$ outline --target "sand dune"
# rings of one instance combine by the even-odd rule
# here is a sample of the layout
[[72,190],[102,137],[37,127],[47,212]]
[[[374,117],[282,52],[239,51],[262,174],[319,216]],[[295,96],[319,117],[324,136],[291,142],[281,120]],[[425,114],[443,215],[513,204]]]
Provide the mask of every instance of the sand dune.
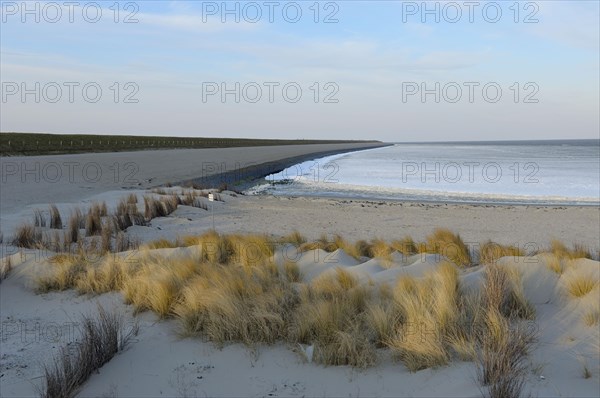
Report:
[[[96,396],[113,393],[117,396],[150,395],[160,392],[165,395],[252,396],[337,396],[341,395],[382,396],[480,396],[480,388],[476,381],[476,369],[474,363],[454,362],[450,366],[410,373],[383,353],[376,367],[359,371],[346,367],[328,367],[304,362],[284,346],[260,347],[255,356],[239,345],[226,346],[222,351],[197,339],[179,339],[175,325],[170,320],[156,323],[153,314],[146,313],[136,318],[141,322],[141,332],[129,349],[118,355],[88,381],[81,392],[81,396]],[[535,324],[539,331],[539,339],[531,356],[532,373],[527,377],[527,390],[538,396],[595,396],[598,391],[598,328],[586,326],[581,319],[592,300],[596,300],[598,290],[586,300],[575,301],[567,297],[562,277],[549,270],[543,261],[529,264],[530,258],[506,257],[497,262],[504,267],[514,267],[522,272],[524,291],[538,313]],[[71,292],[34,295],[29,280],[33,268],[39,267],[44,258],[34,258],[32,250],[28,256],[13,255],[15,271],[1,286],[2,312],[4,329],[2,350],[3,396],[21,396],[33,394],[36,381],[40,374],[40,361],[47,360],[65,340],[64,332],[56,342],[50,342],[44,333],[35,334],[33,325],[38,323],[48,332],[50,325],[63,326],[74,320],[74,313],[91,312],[96,302],[131,313],[130,309],[123,305],[119,294],[106,294],[96,297],[78,296]],[[432,255],[415,257],[408,265],[391,263],[382,268],[375,259],[359,263],[340,249],[332,254],[337,263],[325,263],[326,252],[318,250],[304,252],[298,262],[307,282],[332,271],[332,267],[340,267],[361,276],[363,283],[392,283],[403,274],[421,277],[428,271],[434,270],[441,259]],[[198,248],[152,249],[144,255],[172,258],[188,258]],[[580,259],[571,265],[573,270],[585,270],[596,279],[600,279],[600,262]],[[461,280],[483,273],[483,268],[461,273]],[[588,379],[582,378],[582,367],[585,363],[593,375]],[[22,322],[28,331],[21,332],[14,328],[15,322]]]
[[[121,293],[113,292],[95,296],[79,295],[72,290],[35,294],[36,278],[53,269],[48,262],[53,252],[3,246],[3,265],[10,258],[12,270],[0,285],[0,313],[2,317],[2,341],[0,357],[2,396],[33,396],[42,379],[42,368],[61,348],[77,341],[75,324],[80,313],[94,313],[97,304],[126,313],[127,322],[140,322],[140,333],[125,351],[118,354],[83,386],[80,396],[133,396],[148,395],[187,396],[480,396],[482,386],[477,382],[477,364],[454,359],[448,365],[412,373],[382,348],[374,366],[360,370],[345,366],[325,366],[307,361],[293,351],[302,349],[278,343],[271,346],[259,345],[254,352],[239,344],[226,345],[222,350],[199,338],[181,338],[177,321],[170,319],[160,321],[151,311],[133,315],[133,307],[125,305]],[[586,259],[564,261],[558,274],[549,263],[550,256],[542,255],[527,257],[503,257],[498,266],[516,270],[522,282],[524,296],[534,307],[536,316],[532,324],[539,333],[528,360],[525,390],[535,396],[597,396],[600,371],[598,365],[600,336],[597,323],[589,323],[588,316],[598,316],[600,262]],[[275,237],[291,232],[311,212],[316,223],[306,223],[308,236],[319,236],[328,222],[332,222],[330,233],[342,233],[346,227],[351,237],[365,238],[387,236],[391,239],[410,234],[419,237],[420,231],[434,228],[434,224],[419,224],[422,213],[441,211],[436,207],[395,207],[394,203],[366,209],[335,200],[318,200],[237,197],[223,192],[224,201],[215,203],[216,222],[220,231],[242,233],[265,228]],[[300,252],[294,245],[280,245],[273,256],[273,262],[283,268],[287,260],[297,263],[304,284],[317,281],[342,269],[355,276],[361,285],[373,288],[384,285],[394,286],[399,279],[408,275],[421,280],[439,268],[445,259],[437,253],[406,256],[394,251],[389,258],[355,258],[340,248],[330,253],[320,249]],[[456,230],[468,230],[464,236],[475,239],[475,230],[470,227],[469,215],[488,216],[485,229],[480,226],[478,241],[503,237],[507,214],[538,225],[525,225],[524,231],[536,231],[536,239],[545,244],[555,231],[537,229],[547,224],[556,225],[566,216],[579,221],[564,237],[577,241],[582,236],[593,242],[597,237],[594,221],[598,210],[589,208],[548,209],[545,220],[533,221],[540,209],[456,206],[451,212]],[[212,227],[211,211],[181,205],[171,216],[153,219],[148,226],[132,226],[126,232],[144,242],[165,238],[173,241],[178,237],[205,232]],[[178,264],[198,257],[203,247],[191,246],[124,252],[116,255],[128,260],[156,258],[167,264]],[[465,291],[477,291],[484,282],[487,265],[459,268],[460,287]],[[107,200],[108,209],[114,208],[123,193],[115,191],[77,203],[83,208],[98,199]],[[579,297],[573,296],[571,283],[582,278],[597,283],[590,292]],[[17,224],[30,217],[28,209],[9,217],[3,229],[8,235]],[[398,224],[379,221],[377,217],[391,217],[399,211],[406,225],[415,223],[415,234],[408,226],[398,229]],[[58,208],[68,216],[71,203],[59,203]],[[525,238],[525,232],[515,230],[510,239]],[[370,232],[364,225],[378,225]],[[353,217],[340,218],[341,211]],[[150,192],[133,191],[141,196]]]

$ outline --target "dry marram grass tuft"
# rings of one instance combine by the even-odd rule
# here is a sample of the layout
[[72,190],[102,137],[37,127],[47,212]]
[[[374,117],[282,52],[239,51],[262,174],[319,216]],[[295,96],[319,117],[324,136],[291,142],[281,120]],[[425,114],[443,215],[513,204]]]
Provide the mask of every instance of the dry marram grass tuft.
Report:
[[16,228],[15,236],[12,242],[13,245],[19,247],[33,249],[39,247],[43,237],[41,231],[33,225],[29,224],[23,224]]
[[525,254],[522,250],[515,246],[500,245],[491,241],[488,241],[480,246],[480,264],[495,264],[497,261],[499,259],[506,256],[522,256]]
[[418,280],[408,277],[402,277],[399,281],[394,292],[394,298],[400,309],[403,325],[386,343],[407,367],[410,371],[416,371],[427,368],[446,365],[451,358],[445,340],[453,325],[458,318],[458,303],[459,295],[458,272],[453,264],[442,263],[434,273],[430,273],[424,280]]
[[47,398],[62,398],[75,396],[79,389],[91,375],[109,361],[118,352],[123,350],[133,336],[138,333],[138,327],[136,323],[129,329],[124,326],[123,316],[114,312],[108,312],[99,306],[97,316],[84,315],[80,321],[82,333],[72,351],[64,346],[59,354],[51,363],[44,366],[44,383],[41,388],[40,395]]
[[62,219],[60,213],[58,209],[55,205],[50,205],[49,209],[50,215],[50,228],[55,229],[62,229]]
[[567,292],[573,297],[580,298],[586,295],[599,286],[599,281],[591,272],[587,272],[580,267],[572,266],[564,274],[562,278],[561,278]]
[[427,237],[426,248],[427,252],[440,254],[452,262],[459,266],[467,266],[471,265],[471,257],[467,247],[459,235],[447,229],[437,228],[432,234]]

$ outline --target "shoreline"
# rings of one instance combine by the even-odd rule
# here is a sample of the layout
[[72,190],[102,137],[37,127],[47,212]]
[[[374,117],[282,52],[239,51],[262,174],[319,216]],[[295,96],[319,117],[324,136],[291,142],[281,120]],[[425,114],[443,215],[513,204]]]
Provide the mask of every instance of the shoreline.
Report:
[[[290,167],[300,163],[339,154],[344,154],[385,147],[394,145],[387,143],[381,143],[381,145],[372,145],[346,150],[330,150],[305,154],[273,161],[266,162],[244,167],[239,167],[232,170],[210,175],[177,182],[177,185],[198,184],[210,187],[216,188],[220,185],[227,184],[229,189],[233,188],[237,191],[243,191],[255,186],[263,181],[268,182],[264,178],[272,174],[276,174]],[[235,186],[234,188],[230,184]]]
[[[497,207],[510,207],[514,206],[523,207],[550,208],[560,209],[561,208],[596,208],[600,209],[600,203],[565,203],[521,202],[481,201],[471,201],[467,200],[463,201],[457,200],[414,199],[400,198],[390,198],[351,196],[345,196],[334,193],[330,195],[323,194],[317,195],[304,195],[300,194],[286,195],[258,192],[260,193],[243,193],[247,196],[265,196],[281,198],[330,199],[344,201],[344,200],[357,202],[361,201],[368,202],[383,202],[411,204],[438,204],[459,205],[488,207],[492,206]],[[266,184],[271,183],[264,179],[261,183]]]

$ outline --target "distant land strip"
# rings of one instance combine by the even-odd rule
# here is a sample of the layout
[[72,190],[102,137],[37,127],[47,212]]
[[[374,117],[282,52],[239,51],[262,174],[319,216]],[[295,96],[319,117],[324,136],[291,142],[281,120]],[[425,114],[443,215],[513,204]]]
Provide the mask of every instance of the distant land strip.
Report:
[[377,143],[380,141],[370,140],[313,140],[226,138],[204,137],[133,136],[129,135],[97,135],[63,134],[22,133],[10,132],[0,132],[0,156],[27,156],[111,152],[169,149],[187,149],[220,148],[289,145],[367,143]]

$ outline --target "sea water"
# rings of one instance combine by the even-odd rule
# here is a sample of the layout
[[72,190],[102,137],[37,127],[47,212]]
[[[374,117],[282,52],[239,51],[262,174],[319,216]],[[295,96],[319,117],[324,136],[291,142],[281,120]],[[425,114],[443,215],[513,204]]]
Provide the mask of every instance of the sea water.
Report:
[[353,152],[331,156],[301,163],[288,168],[279,173],[266,177],[267,182],[249,190],[251,194],[269,194],[285,196],[318,196],[348,198],[469,203],[553,204],[562,205],[600,205],[600,140],[565,140],[560,141],[534,141],[522,142],[397,144],[387,147]]

